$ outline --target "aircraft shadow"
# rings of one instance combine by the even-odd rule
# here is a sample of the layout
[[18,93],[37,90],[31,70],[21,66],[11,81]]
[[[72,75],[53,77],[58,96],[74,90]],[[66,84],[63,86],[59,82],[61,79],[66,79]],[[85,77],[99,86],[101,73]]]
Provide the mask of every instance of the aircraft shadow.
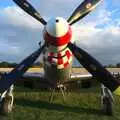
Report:
[[52,104],[48,102],[44,101],[35,101],[23,99],[15,99],[15,103],[16,105],[25,106],[23,107],[27,106],[35,108],[41,108],[45,109],[43,108],[50,110],[55,110],[63,112],[63,111],[67,112],[82,113],[93,114],[97,115],[101,115],[102,114],[101,109],[88,108],[82,107],[81,106],[75,107],[73,105],[73,107],[65,105],[58,104],[52,103]]

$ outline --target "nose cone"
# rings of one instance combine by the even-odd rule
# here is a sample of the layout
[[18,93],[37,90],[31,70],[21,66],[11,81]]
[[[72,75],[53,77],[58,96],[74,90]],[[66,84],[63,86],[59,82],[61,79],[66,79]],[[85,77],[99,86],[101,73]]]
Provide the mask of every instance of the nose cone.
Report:
[[68,31],[69,30],[69,26],[66,20],[62,18],[58,17],[56,18],[52,18],[48,23],[46,26],[46,29],[47,31],[51,36],[58,37],[64,36]]
[[47,25],[45,26],[44,35],[44,39],[48,41],[48,43],[53,44],[51,45],[59,46],[67,44],[70,40],[72,35],[71,29],[67,21],[64,19],[60,17],[56,17],[58,18],[52,18],[52,19],[48,21]]

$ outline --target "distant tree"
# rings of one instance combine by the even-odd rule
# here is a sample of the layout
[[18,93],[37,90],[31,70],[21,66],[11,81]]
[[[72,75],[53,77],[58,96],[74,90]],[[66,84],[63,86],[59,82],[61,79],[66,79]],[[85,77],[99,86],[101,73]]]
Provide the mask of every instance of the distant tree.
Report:
[[108,64],[110,65],[105,65],[105,67],[110,68],[115,68],[116,66],[112,64]]
[[1,62],[0,65],[0,67],[9,67],[9,63],[7,62]]
[[17,64],[15,63],[3,62],[1,62],[0,65],[0,67],[7,68],[15,67]]
[[10,67],[14,68],[15,67],[19,64],[15,63],[10,63]]
[[116,66],[118,68],[120,68],[120,63],[117,63]]

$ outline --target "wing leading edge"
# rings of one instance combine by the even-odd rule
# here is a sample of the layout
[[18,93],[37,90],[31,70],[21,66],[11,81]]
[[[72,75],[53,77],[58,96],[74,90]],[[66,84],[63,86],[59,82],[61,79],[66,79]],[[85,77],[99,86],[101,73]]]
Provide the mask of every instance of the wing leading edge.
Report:
[[72,73],[70,76],[71,80],[73,78],[80,78],[82,79],[87,78],[85,79],[89,78],[92,78],[92,75],[88,73],[89,74],[84,74],[76,73]]

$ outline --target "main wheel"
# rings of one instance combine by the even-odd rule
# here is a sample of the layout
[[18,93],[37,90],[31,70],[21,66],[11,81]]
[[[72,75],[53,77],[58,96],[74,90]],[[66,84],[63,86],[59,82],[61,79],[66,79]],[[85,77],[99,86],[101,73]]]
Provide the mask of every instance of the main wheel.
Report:
[[113,113],[113,105],[112,100],[108,97],[104,97],[103,100],[103,111],[105,115],[112,115]]
[[13,103],[12,98],[11,96],[8,96],[4,98],[3,99],[1,103],[0,109],[0,113],[4,115],[8,115],[12,110],[13,105],[12,101]]

